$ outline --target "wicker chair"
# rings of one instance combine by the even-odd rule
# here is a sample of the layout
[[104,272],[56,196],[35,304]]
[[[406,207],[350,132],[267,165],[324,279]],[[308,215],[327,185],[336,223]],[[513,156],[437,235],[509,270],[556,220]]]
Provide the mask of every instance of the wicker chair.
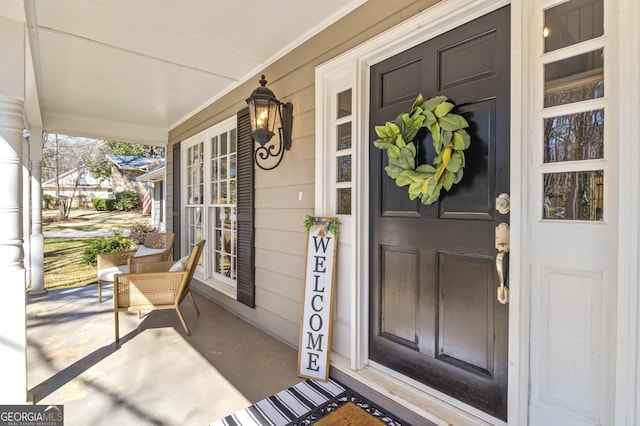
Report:
[[115,274],[120,274],[129,272],[131,263],[154,262],[158,262],[167,261],[171,259],[175,235],[172,233],[164,233],[148,232],[142,245],[136,250],[132,250],[114,253],[102,254],[98,255],[97,260],[97,270],[98,296],[99,302],[102,302],[102,283],[113,284]]
[[178,316],[187,334],[191,334],[179,308],[180,304],[188,294],[198,315],[201,315],[190,291],[190,285],[201,256],[205,239],[195,245],[190,255],[185,257],[174,263],[170,261],[160,262],[148,262],[133,264],[132,269],[136,273],[116,274],[114,280],[115,340],[119,343],[119,313],[129,311],[175,309]]

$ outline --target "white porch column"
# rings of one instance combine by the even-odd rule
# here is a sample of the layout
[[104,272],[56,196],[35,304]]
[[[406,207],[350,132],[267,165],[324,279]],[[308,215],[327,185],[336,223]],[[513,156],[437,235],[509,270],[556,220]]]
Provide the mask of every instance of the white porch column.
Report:
[[29,205],[30,205],[30,191],[29,187],[30,177],[30,148],[28,140],[25,139],[23,130],[22,135],[22,153],[21,160],[23,177],[22,196],[22,205],[23,241],[23,258],[25,273],[25,288],[28,289],[31,287],[31,254],[30,241],[29,237],[31,233],[31,221]]
[[26,276],[23,262],[22,177],[23,172],[21,163],[22,145],[22,101],[0,95],[0,179],[3,183],[0,187],[0,257],[0,299],[4,305],[0,312],[0,359],[0,373],[3,383],[0,387],[0,400],[3,404],[12,403],[24,403],[26,399],[26,329],[25,296]]
[[42,232],[42,207],[41,184],[41,175],[43,140],[43,133],[42,129],[35,129],[30,129],[30,142],[31,182],[31,218],[30,253],[31,289],[29,294],[33,295],[46,293],[44,285],[44,240]]
[[26,358],[25,269],[23,259],[23,170],[22,160],[24,117],[25,57],[25,28],[24,23],[0,17],[0,99],[0,278],[0,298],[2,305],[0,316],[0,404],[25,404],[27,399]]

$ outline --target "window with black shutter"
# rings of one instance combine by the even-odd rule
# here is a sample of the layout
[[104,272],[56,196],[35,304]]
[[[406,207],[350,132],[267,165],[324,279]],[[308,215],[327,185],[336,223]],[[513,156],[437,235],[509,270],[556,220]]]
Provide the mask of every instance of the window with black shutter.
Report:
[[182,183],[179,195],[174,194],[174,204],[179,203],[180,218],[174,221],[174,229],[181,229],[183,256],[194,244],[203,239],[207,240],[203,254],[203,260],[195,276],[208,285],[250,307],[255,307],[254,264],[254,234],[253,149],[248,108],[236,115],[182,142],[178,157],[180,166],[177,171],[174,167],[174,182],[179,182],[182,172]]

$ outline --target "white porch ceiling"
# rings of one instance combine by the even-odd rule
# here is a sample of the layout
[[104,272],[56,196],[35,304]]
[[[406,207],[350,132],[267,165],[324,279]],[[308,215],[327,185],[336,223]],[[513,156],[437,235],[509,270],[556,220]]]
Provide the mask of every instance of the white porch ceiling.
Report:
[[[204,106],[253,76],[272,62],[366,1],[362,0],[266,0],[1,0],[0,16],[25,20],[29,29],[34,82],[37,89],[37,105],[44,129],[48,132],[158,144],[165,144],[168,130]],[[36,99],[26,99],[32,109]]]

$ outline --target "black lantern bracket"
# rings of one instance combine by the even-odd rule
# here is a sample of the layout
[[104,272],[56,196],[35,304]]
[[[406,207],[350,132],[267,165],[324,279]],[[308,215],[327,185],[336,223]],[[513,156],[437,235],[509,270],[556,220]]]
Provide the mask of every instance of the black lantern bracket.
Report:
[[[263,74],[260,82],[261,86],[256,89],[246,101],[249,106],[252,132],[252,137],[259,145],[255,148],[254,157],[256,165],[263,170],[273,170],[281,163],[285,151],[291,150],[292,144],[293,106],[290,102],[284,103],[278,100],[270,89],[266,87],[267,82]],[[278,141],[273,140],[275,123],[279,119],[280,125],[278,132]]]

